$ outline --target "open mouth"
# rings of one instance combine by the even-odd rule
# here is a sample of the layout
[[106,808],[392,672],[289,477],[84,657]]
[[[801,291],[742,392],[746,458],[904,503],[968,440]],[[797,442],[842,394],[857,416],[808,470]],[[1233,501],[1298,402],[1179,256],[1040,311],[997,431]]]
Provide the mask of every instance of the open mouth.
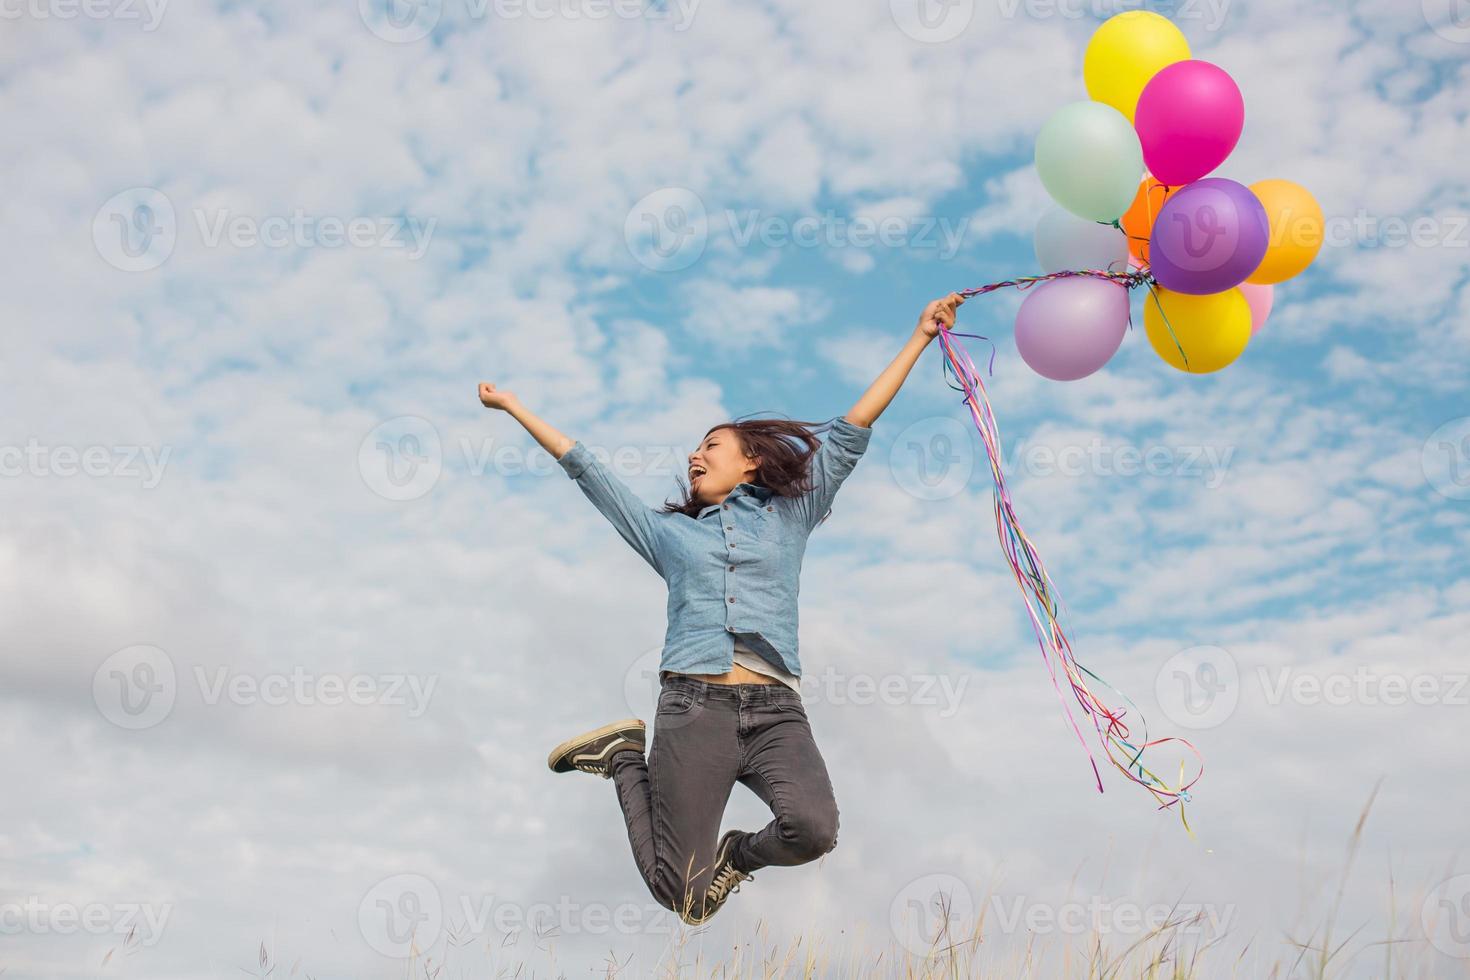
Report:
[[689,472],[689,480],[691,485],[698,480],[699,477],[705,475],[706,471],[704,467],[697,464],[690,467]]

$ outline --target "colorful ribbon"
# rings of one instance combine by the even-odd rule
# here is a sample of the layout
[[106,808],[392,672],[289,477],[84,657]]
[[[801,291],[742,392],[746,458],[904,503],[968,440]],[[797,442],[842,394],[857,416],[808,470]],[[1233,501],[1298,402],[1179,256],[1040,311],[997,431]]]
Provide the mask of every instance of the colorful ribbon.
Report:
[[[1184,828],[1193,836],[1183,807],[1190,799],[1189,790],[1203,774],[1203,757],[1189,741],[1175,736],[1149,740],[1146,723],[1131,700],[1077,661],[1061,624],[1061,604],[1050,578],[1033,543],[1025,533],[1016,514],[1001,464],[1001,438],[982,377],[958,337],[988,338],[941,328],[938,334],[943,352],[946,384],[961,391],[984,444],[991,467],[996,528],[1001,547],[1020,587],[1042,656],[1068,720],[1087,753],[1099,792],[1104,791],[1097,761],[1063,692],[1058,672],[1059,664],[1075,699],[1094,727],[1103,751],[1114,766],[1132,782],[1151,792],[1162,810],[1177,804]],[[1147,767],[1142,758],[1148,749],[1178,741],[1195,756],[1200,768],[1186,783],[1185,762],[1181,760],[1178,782],[1172,787]],[[982,295],[1007,286],[1024,289],[1041,282],[1082,274],[1107,279],[1129,288],[1153,285],[1148,273],[1118,273],[1091,271],[1068,271],[1004,281],[961,291],[962,296]],[[1125,720],[1126,710],[1109,708],[1089,687],[1088,678],[1112,691],[1132,709],[1143,728],[1142,737],[1134,741]],[[992,343],[991,368],[993,373],[994,347]],[[952,372],[959,385],[949,381]]]

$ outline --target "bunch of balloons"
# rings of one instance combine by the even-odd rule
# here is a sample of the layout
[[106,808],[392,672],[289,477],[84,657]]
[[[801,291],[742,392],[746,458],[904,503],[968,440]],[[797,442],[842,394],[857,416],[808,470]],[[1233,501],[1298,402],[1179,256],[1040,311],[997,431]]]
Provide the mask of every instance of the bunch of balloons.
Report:
[[1096,30],[1085,51],[1084,76],[1089,99],[1063,106],[1045,123],[1036,141],[1035,162],[1041,181],[1056,205],[1040,218],[1035,233],[1035,251],[1046,281],[1037,282],[1018,312],[1015,333],[1018,350],[1030,368],[1053,380],[1076,380],[1098,371],[1119,350],[1129,319],[1128,288],[1146,285],[1145,329],[1153,349],[1171,366],[1194,374],[1218,371],[1237,359],[1271,310],[1274,285],[1301,273],[1315,258],[1323,240],[1324,216],[1308,190],[1287,180],[1264,180],[1249,186],[1211,175],[1236,147],[1244,122],[1244,101],[1232,76],[1214,64],[1192,58],[1186,38],[1169,19],[1150,11],[1129,11],[1110,18]]

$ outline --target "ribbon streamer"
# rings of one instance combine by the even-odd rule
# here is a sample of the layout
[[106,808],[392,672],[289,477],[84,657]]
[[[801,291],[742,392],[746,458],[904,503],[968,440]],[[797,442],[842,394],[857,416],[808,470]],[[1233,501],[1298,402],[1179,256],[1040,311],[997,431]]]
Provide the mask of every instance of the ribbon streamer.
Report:
[[[1104,791],[1097,760],[1063,691],[1059,668],[1079,708],[1092,724],[1106,758],[1132,782],[1152,793],[1161,810],[1177,805],[1185,831],[1194,836],[1184,812],[1190,789],[1203,774],[1203,757],[1188,740],[1176,737],[1149,739],[1146,722],[1132,701],[1077,661],[1061,623],[1061,602],[1034,544],[1025,533],[1015,510],[1001,463],[1001,437],[981,374],[957,337],[988,338],[944,329],[939,330],[946,384],[961,391],[986,450],[991,468],[996,529],[1001,546],[1022,593],[1043,659],[1070,724],[1088,756],[1099,793]],[[1115,273],[1092,270],[1059,272],[1037,277],[1024,277],[960,291],[963,296],[981,295],[1006,287],[1025,289],[1037,283],[1081,274],[1107,279],[1129,288],[1153,285],[1148,273]],[[1178,780],[1172,786],[1148,768],[1143,759],[1146,750],[1177,741],[1196,757],[1199,770],[1186,782],[1185,761],[1181,760]],[[1089,678],[1119,697],[1133,712],[1143,729],[1141,737],[1134,739],[1125,720],[1128,710],[1111,708],[1089,687]],[[994,347],[992,343],[991,367],[993,374]],[[951,372],[958,384],[949,381]]]

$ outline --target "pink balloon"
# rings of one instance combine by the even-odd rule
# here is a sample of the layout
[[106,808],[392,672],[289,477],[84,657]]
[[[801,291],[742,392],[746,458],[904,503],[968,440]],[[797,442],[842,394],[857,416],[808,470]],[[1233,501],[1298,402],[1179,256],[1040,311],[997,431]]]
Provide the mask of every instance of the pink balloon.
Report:
[[1272,308],[1274,299],[1274,286],[1269,284],[1258,284],[1246,282],[1237,286],[1244,295],[1250,307],[1252,319],[1252,337],[1268,317]]
[[1147,168],[1154,178],[1169,187],[1178,187],[1205,177],[1228,158],[1238,141],[1244,124],[1244,104],[1239,88],[1229,74],[1211,63],[1188,59],[1165,67],[1155,74],[1145,86],[1138,101],[1135,122]]
[[1022,359],[1039,374],[1052,380],[1069,381],[1086,377],[1103,367],[1117,351],[1125,334],[1129,316],[1129,296],[1125,286],[1096,277],[1083,275],[1052,280],[1034,287],[1020,307],[1015,324],[1015,341]]

